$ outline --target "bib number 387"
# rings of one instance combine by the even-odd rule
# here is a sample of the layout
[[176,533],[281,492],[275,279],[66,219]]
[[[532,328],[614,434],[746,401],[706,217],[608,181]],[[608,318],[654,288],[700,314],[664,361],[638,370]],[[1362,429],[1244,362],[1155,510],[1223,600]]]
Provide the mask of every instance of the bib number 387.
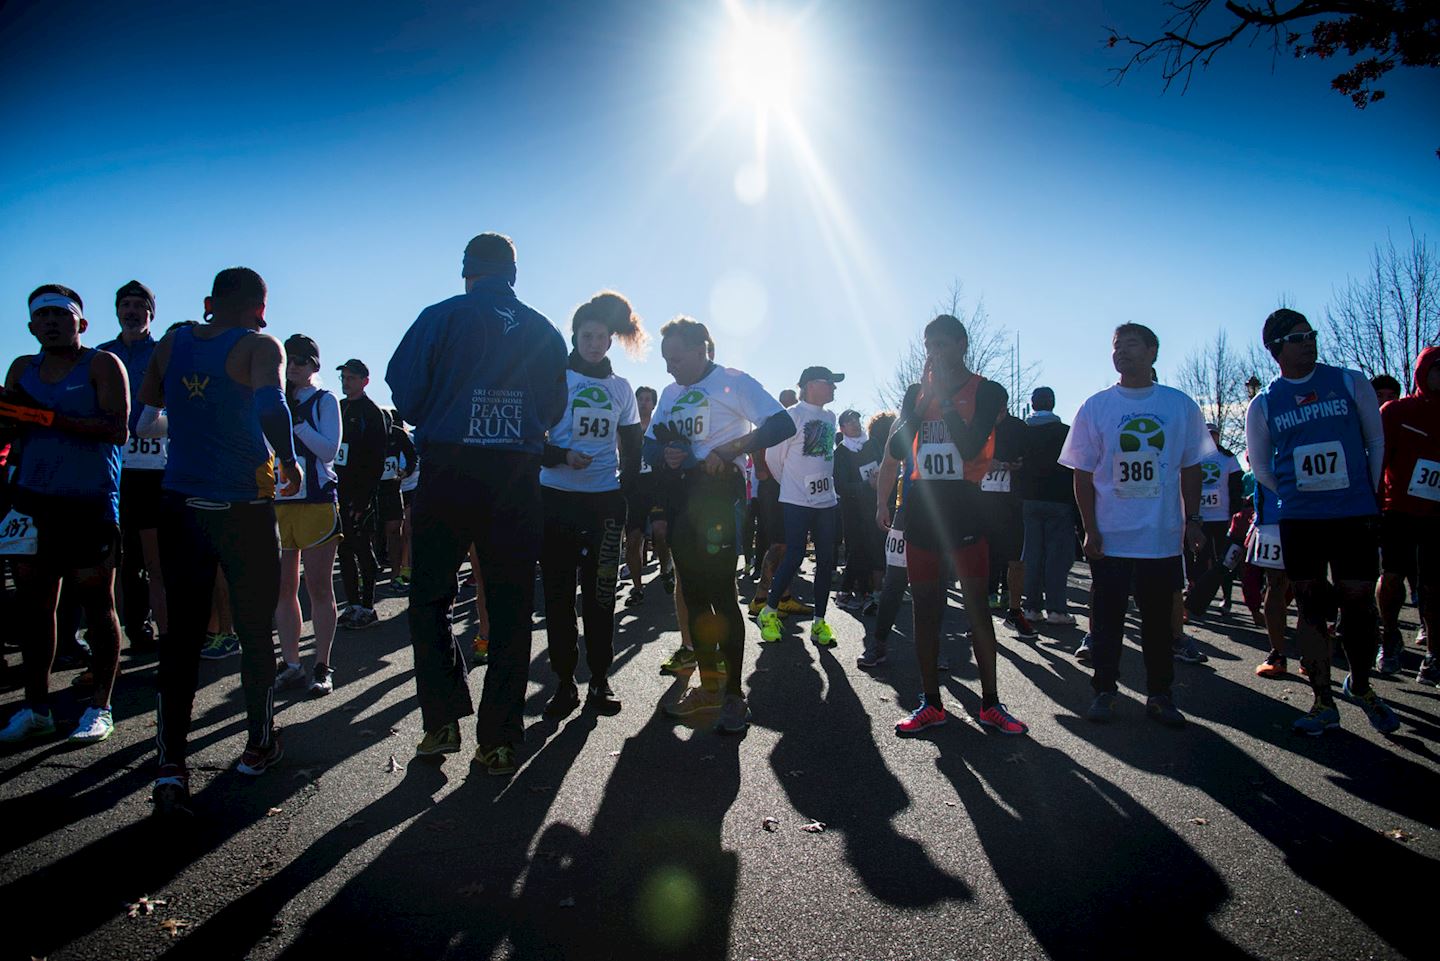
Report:
[[1317,492],[1341,490],[1348,488],[1350,484],[1344,448],[1337,441],[1298,446],[1294,452],[1294,466],[1297,489],[1303,492]]
[[1117,497],[1129,499],[1159,498],[1161,491],[1159,453],[1155,449],[1117,453],[1114,463],[1113,486]]
[[37,551],[37,533],[34,520],[30,517],[12,509],[0,522],[0,555],[21,556],[34,556]]
[[1418,459],[1409,485],[1408,492],[1411,496],[1434,501],[1440,501],[1440,462],[1424,459]]

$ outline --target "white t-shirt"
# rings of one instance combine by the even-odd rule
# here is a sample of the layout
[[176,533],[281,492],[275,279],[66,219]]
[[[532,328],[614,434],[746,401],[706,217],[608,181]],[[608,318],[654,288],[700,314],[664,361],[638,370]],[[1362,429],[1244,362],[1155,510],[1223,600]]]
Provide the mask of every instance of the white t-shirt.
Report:
[[549,431],[548,444],[589,455],[593,459],[587,468],[578,470],[565,465],[541,468],[541,485],[555,489],[580,492],[605,492],[619,489],[618,427],[638,424],[640,420],[636,398],[629,382],[614,373],[605,378],[590,377],[568,368],[566,374],[569,401],[565,413]]
[[1238,473],[1242,470],[1237,459],[1232,455],[1217,450],[1201,459],[1202,484],[1201,497],[1201,508],[1202,520],[1206,522],[1229,522],[1231,513],[1229,477],[1234,473]]
[[779,500],[783,503],[815,508],[828,508],[838,503],[833,474],[837,423],[835,414],[821,407],[801,401],[786,410],[796,426],[796,433],[765,452],[766,463],[780,484]]
[[1163,385],[1132,389],[1115,385],[1088,398],[1079,410],[1059,456],[1059,464],[1093,474],[1096,497],[1096,521],[1105,555],[1136,558],[1172,557],[1182,553],[1184,509],[1180,485],[1180,470],[1194,466],[1215,449],[1198,405],[1183,392]]
[[[653,438],[655,424],[666,423],[690,439],[694,456],[702,462],[717,447],[743,437],[776,413],[784,412],[784,408],[753,377],[739,370],[716,366],[697,383],[686,387],[672,383],[661,393],[648,435]],[[744,453],[735,458],[734,463],[743,467]]]

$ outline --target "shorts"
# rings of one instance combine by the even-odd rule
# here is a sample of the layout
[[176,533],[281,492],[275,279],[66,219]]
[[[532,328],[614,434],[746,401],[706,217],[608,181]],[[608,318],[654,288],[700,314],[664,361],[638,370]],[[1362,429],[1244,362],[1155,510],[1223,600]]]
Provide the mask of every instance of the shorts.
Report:
[[401,493],[403,508],[407,510],[411,509],[414,505],[418,488],[406,489],[402,486]]
[[784,545],[784,515],[780,500],[780,482],[772,478],[759,481],[757,497],[760,524],[762,525],[767,543],[773,545]]
[[1375,581],[1379,573],[1379,541],[1377,517],[1371,515],[1357,517],[1306,519],[1281,519],[1279,523],[1281,547],[1286,574],[1295,582],[1326,579],[1328,572],[1337,581]]
[[650,488],[654,485],[643,485],[637,484],[634,489],[626,493],[626,515],[625,532],[630,533],[648,532],[652,513],[656,508],[654,492]]
[[341,535],[340,515],[337,506],[331,503],[276,502],[275,511],[281,550],[304,550],[323,545],[339,539]]
[[151,470],[131,469],[122,470],[120,484],[120,528],[126,532],[155,529],[159,527],[164,470]]
[[34,555],[9,555],[13,561],[36,563],[49,569],[66,571],[96,568],[114,564],[119,557],[120,531],[108,502],[68,497],[41,495],[14,489],[13,508],[32,519],[36,536]]
[[1003,558],[1008,562],[1020,560],[1023,554],[1024,534],[1023,500],[1013,494],[995,493],[984,493],[982,499],[986,531],[985,536],[993,548],[997,557]]
[[1380,544],[1382,569],[1385,574],[1401,576],[1412,579],[1418,577],[1425,579],[1436,576],[1435,566],[1440,557],[1440,516],[1418,516],[1391,510],[1382,513],[1380,527]]
[[379,521],[382,525],[391,522],[403,521],[404,504],[399,480],[392,481],[381,481],[377,488],[376,501]]
[[[947,553],[956,577],[963,579],[972,578],[987,579],[989,575],[989,545],[983,536],[970,543],[950,549]],[[941,580],[942,552],[920,547],[908,540],[905,547],[907,575],[911,584],[936,584]]]

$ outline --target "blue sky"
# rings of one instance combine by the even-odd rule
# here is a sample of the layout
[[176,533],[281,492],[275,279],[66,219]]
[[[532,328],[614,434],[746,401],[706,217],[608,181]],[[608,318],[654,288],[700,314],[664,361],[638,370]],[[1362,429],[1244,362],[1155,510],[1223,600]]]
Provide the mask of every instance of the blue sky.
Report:
[[[723,56],[733,29],[721,2],[254,4],[221,9],[190,3],[117,4],[11,2],[0,9],[0,117],[10,148],[0,153],[0,351],[8,357],[35,349],[25,327],[25,295],[40,282],[66,282],[85,296],[93,345],[114,335],[113,290],[134,276],[157,290],[159,325],[198,316],[215,271],[235,263],[256,267],[270,283],[270,331],[315,336],[328,367],[358,355],[376,372],[372,395],[389,398],[380,374],[402,332],[423,306],[459,291],[459,254],[471,235],[490,228],[511,234],[520,250],[518,294],[567,332],[573,307],[606,286],[627,293],[651,330],[680,312],[712,324],[722,362],[748,370],[776,393],[814,362],[849,374],[835,403],[869,410],[902,349],[957,280],[1013,331],[1068,415],[1088,393],[1112,381],[1107,342],[1114,323],[1139,319],[1160,333],[1162,378],[1220,326],[1246,344],[1282,292],[1317,319],[1335,287],[1362,270],[1376,241],[1414,229],[1440,242],[1440,77],[1397,73],[1385,82],[1390,98],[1362,113],[1327,88],[1333,65],[1282,58],[1273,73],[1266,50],[1229,50],[1181,96],[1149,69],[1110,86],[1106,24],[1141,32],[1159,25],[1158,2],[960,4],[917,0],[747,4],[755,17],[791,24],[798,79],[786,122],[773,110],[765,141],[763,198],[737,196],[736,173],[757,163],[755,104],[737,97]],[[667,384],[657,347],[642,364],[615,353],[616,368],[635,383]]]

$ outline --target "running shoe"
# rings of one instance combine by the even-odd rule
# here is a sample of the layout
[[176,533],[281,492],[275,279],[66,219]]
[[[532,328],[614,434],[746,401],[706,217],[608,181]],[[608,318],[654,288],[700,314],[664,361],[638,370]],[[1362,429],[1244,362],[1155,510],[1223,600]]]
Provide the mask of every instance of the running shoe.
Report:
[[1170,695],[1153,695],[1147,698],[1146,707],[1146,716],[1168,727],[1177,728],[1183,727],[1186,722],[1184,715],[1176,708]]
[[1293,722],[1292,727],[1293,731],[1311,736],[1319,736],[1328,730],[1338,729],[1340,725],[1340,716],[1338,710],[1334,704],[1326,705],[1316,701],[1307,713]]
[[997,591],[988,595],[989,608],[993,611],[1000,611],[1004,606],[1003,598],[1001,593]]
[[885,662],[887,658],[887,652],[882,649],[875,649],[867,646],[863,653],[858,657],[856,662],[858,667],[868,669],[877,667]]
[[1038,638],[1038,633],[1022,611],[1015,609],[1009,609],[1003,615],[1002,622],[1016,634],[1018,638],[1029,640]]
[[251,776],[258,776],[281,760],[284,754],[283,748],[278,731],[272,731],[269,745],[264,747],[247,745],[236,767],[237,772]]
[[472,642],[471,659],[472,666],[482,666],[488,662],[488,637],[478,632]]
[[1283,677],[1287,672],[1287,660],[1285,656],[1272,652],[1266,658],[1255,670],[1255,675],[1266,678],[1274,678]]
[[815,644],[822,647],[833,647],[836,643],[833,632],[829,625],[822,619],[817,618],[811,623],[810,637]]
[[759,615],[765,608],[768,602],[767,598],[756,597],[749,602],[748,609],[750,616],[754,617]]
[[152,816],[163,818],[192,815],[190,794],[188,790],[188,773],[183,766],[174,764],[161,765],[152,792]]
[[692,649],[681,646],[665,661],[660,666],[661,673],[678,674],[691,671],[697,666],[697,657]]
[[622,703],[607,683],[598,683],[591,682],[588,686],[585,701],[585,709],[606,716],[617,714],[622,710]]
[[1048,612],[1044,619],[1046,624],[1057,626],[1076,626],[1077,622],[1073,615],[1066,612]]
[[626,563],[621,565],[617,577],[619,581],[628,581],[631,577],[631,571],[628,563]]
[[1402,656],[1404,647],[1403,638],[1398,628],[1391,631],[1387,631],[1376,657],[1374,668],[1377,674],[1384,676],[1392,676],[1400,673],[1402,669]]
[[504,744],[489,749],[477,748],[473,763],[483,769],[486,774],[494,776],[511,776],[516,772],[517,766],[514,747]]
[[48,711],[42,713],[25,706],[11,716],[9,723],[0,732],[0,743],[15,745],[34,738],[55,734],[55,726],[52,713]]
[[1422,661],[1416,677],[1417,682],[1424,686],[1434,687],[1440,684],[1440,662],[1433,656],[1427,655]]
[[1039,609],[1022,608],[1022,612],[1028,621],[1033,623],[1046,621],[1046,617]]
[[783,615],[789,615],[793,614],[797,615],[808,616],[814,613],[813,607],[802,602],[792,597],[785,597],[778,606],[779,613]]
[[1091,635],[1087,633],[1082,640],[1074,653],[1074,655],[1079,663],[1089,665],[1092,663],[1092,642]]
[[113,733],[114,727],[112,712],[108,707],[102,708],[90,706],[82,715],[74,731],[66,741],[73,744],[84,744],[97,743],[105,740]]
[[408,594],[411,584],[410,577],[401,574],[397,574],[392,577],[391,584],[392,588],[396,593],[403,594]]
[[1194,639],[1183,635],[1176,639],[1172,647],[1173,656],[1176,660],[1194,664],[1204,663],[1208,661],[1208,656],[1199,650],[1198,646]]
[[1118,699],[1117,693],[1108,691],[1097,693],[1085,714],[1087,720],[1098,723],[1104,723],[1113,719],[1115,711],[1115,705]]
[[904,737],[909,737],[917,735],[927,729],[945,724],[950,718],[943,708],[928,704],[925,696],[921,694],[919,706],[906,718],[896,723],[895,728],[897,736]]
[[457,721],[452,721],[432,731],[426,732],[416,750],[416,757],[427,757],[460,752],[461,747],[461,739]]
[[663,711],[669,717],[680,719],[689,718],[705,712],[718,710],[723,702],[720,691],[712,691],[698,687],[689,688],[675,701],[664,706]]
[[981,725],[992,728],[1009,735],[1021,735],[1028,732],[1028,726],[1010,714],[1003,703],[998,703],[982,710],[978,716],[978,720]]
[[333,692],[334,687],[333,678],[334,670],[324,663],[318,662],[314,666],[309,692],[314,697],[325,696]]
[[722,702],[719,716],[715,723],[714,728],[717,733],[728,734],[738,734],[744,732],[748,726],[751,714],[744,696],[733,694],[727,694]]
[[305,687],[308,679],[305,670],[301,664],[289,664],[282,661],[277,669],[274,689],[277,693],[288,689]]
[[782,633],[780,614],[775,610],[767,606],[760,613],[758,619],[762,643],[772,643],[780,640]]
[[676,588],[676,576],[673,568],[661,571],[661,579],[663,588],[667,594],[673,595]]
[[851,605],[855,602],[855,595],[848,591],[844,591],[836,594],[833,602],[838,606],[845,609],[849,609]]
[[94,669],[87,668],[72,679],[71,686],[78,689],[82,689],[93,688],[95,683]]
[[645,594],[643,588],[632,588],[628,594],[624,603],[625,608],[631,608],[639,606],[644,602]]
[[230,633],[207,633],[206,640],[200,652],[200,658],[208,660],[219,660],[240,654],[240,645],[238,635]]
[[378,624],[379,620],[377,612],[372,608],[358,606],[353,608],[354,614],[347,624],[339,625],[347,629],[356,630],[364,629]]
[[878,601],[873,594],[867,593],[864,596],[860,611],[863,616],[875,616],[878,612]]
[[1400,720],[1394,712],[1376,693],[1371,686],[1364,693],[1357,695],[1352,691],[1352,676],[1348,674],[1342,686],[1342,695],[1351,700],[1364,710],[1371,725],[1378,733],[1391,734],[1400,727]]
[[580,701],[576,685],[572,682],[562,682],[543,710],[543,714],[546,718],[557,719],[566,717],[574,711],[579,705]]

